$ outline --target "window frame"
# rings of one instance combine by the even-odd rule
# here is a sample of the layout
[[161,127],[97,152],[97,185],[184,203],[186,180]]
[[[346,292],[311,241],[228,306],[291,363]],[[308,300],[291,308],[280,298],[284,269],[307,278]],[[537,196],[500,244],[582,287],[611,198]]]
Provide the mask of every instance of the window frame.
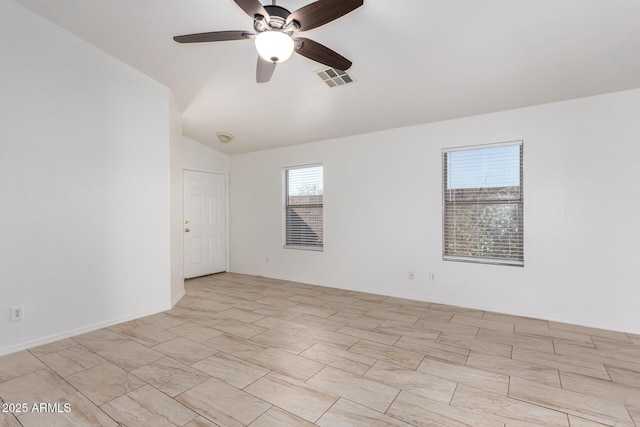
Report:
[[[284,167],[282,173],[283,193],[283,214],[282,218],[283,226],[283,248],[290,249],[312,251],[320,252],[324,251],[324,163],[314,163],[308,164]],[[316,245],[300,244],[290,243],[288,218],[288,213],[290,206],[305,207],[313,209],[320,208],[322,231],[320,238],[320,243]],[[321,176],[323,185],[322,198],[321,203],[314,203],[289,205],[289,171],[294,170],[317,168],[318,167],[322,168]]]
[[[524,160],[524,140],[519,140],[505,142],[448,148],[442,149],[442,242],[442,260],[448,261],[524,267]],[[510,257],[475,256],[459,255],[448,253],[447,247],[450,239],[448,239],[447,209],[448,205],[454,205],[457,203],[464,206],[496,205],[517,205],[517,232],[519,236],[519,257],[515,259]],[[503,200],[497,199],[479,198],[474,201],[447,201],[447,192],[453,190],[448,188],[448,154],[454,152],[504,147],[519,146],[519,175],[518,198],[510,198]],[[488,193],[493,189],[504,188],[502,187],[480,187]],[[494,190],[497,194],[500,190]]]

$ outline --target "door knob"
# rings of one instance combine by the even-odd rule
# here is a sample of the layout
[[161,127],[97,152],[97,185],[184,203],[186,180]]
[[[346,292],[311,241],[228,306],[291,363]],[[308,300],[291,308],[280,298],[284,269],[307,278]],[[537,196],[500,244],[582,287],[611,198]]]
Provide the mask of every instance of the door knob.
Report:
[[190,229],[189,228],[185,228],[185,232],[188,232],[186,233],[190,232]]

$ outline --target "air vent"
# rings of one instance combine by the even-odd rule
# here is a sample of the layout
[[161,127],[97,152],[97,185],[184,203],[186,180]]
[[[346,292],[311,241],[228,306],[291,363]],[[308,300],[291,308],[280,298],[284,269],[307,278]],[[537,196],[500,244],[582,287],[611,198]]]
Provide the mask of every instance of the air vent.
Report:
[[345,71],[339,70],[332,68],[328,68],[315,72],[329,87],[336,87],[354,83],[355,81],[353,77]]

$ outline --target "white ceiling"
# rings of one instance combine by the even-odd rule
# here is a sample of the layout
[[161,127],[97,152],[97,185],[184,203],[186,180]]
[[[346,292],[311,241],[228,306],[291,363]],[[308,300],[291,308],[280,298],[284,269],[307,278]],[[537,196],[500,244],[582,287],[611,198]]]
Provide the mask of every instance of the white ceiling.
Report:
[[[337,21],[299,35],[311,38],[346,56],[355,63],[350,70],[357,84],[330,89],[313,72],[324,67],[297,54],[277,68],[271,82],[262,85],[255,82],[256,53],[252,40],[198,44],[177,44],[171,38],[175,35],[224,30],[252,30],[252,20],[231,0],[15,0],[170,88],[184,114],[184,134],[229,155],[515,108],[640,87],[640,0],[365,0],[364,6]],[[279,0],[277,4],[294,11],[312,0]],[[231,132],[236,138],[226,146],[217,141],[216,131]]]

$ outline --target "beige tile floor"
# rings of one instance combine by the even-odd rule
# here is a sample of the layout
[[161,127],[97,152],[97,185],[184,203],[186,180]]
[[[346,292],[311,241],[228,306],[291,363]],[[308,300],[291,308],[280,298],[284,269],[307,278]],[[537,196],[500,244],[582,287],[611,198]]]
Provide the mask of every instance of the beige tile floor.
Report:
[[[0,358],[1,426],[247,426],[519,426],[640,426],[640,336],[546,321],[249,276],[225,273],[186,281],[187,294],[172,310]],[[46,411],[34,411],[33,404],[52,403]],[[15,403],[26,404],[26,412],[15,412]]]

